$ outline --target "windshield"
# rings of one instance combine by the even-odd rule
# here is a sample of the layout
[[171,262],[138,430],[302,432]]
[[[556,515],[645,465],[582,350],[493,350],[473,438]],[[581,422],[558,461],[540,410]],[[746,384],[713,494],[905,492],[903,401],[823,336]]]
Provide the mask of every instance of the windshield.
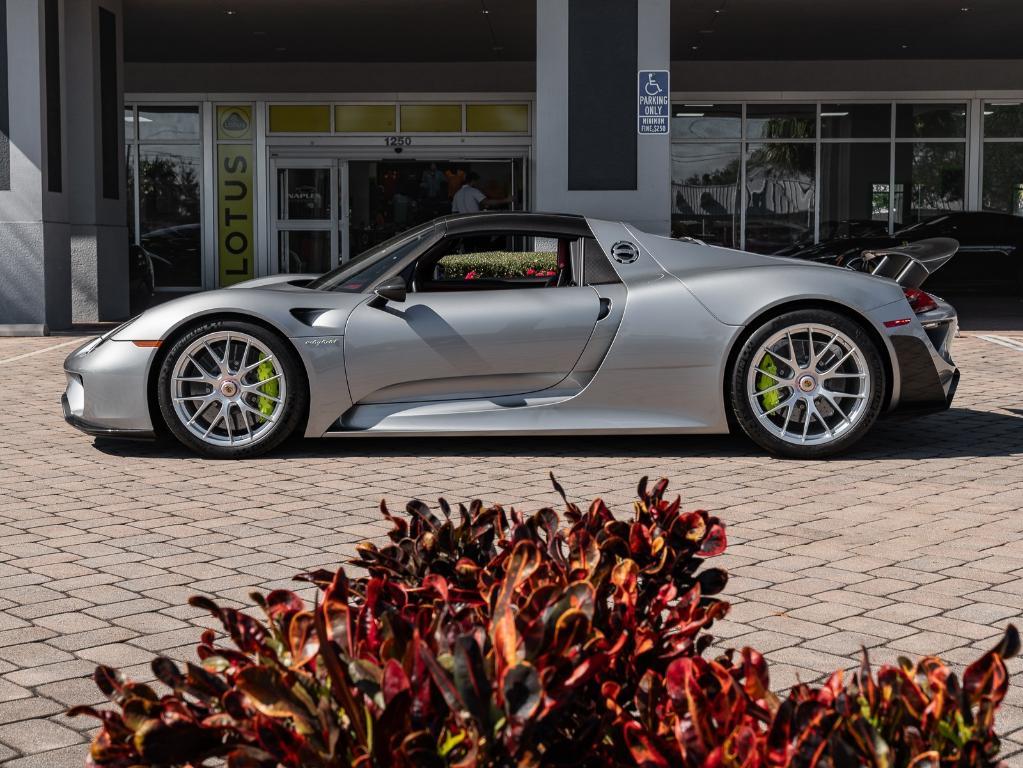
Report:
[[365,251],[342,265],[312,281],[305,287],[314,290],[360,293],[372,284],[432,235],[435,223],[430,222],[415,228],[404,232]]

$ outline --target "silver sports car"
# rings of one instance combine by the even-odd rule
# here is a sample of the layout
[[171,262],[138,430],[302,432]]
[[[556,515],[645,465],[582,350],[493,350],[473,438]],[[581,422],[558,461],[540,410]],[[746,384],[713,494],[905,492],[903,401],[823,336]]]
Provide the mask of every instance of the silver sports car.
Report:
[[917,287],[936,264],[955,253],[955,241],[936,241],[864,256],[875,274],[652,236],[623,223],[567,215],[491,213],[445,217],[409,231],[320,276],[282,274],[163,303],[76,350],[66,360],[65,418],[92,436],[149,437],[165,429],[186,446],[209,457],[242,458],[268,451],[292,435],[354,438],[378,435],[646,434],[725,433],[737,426],[763,448],[780,455],[805,458],[828,456],[857,442],[879,416],[895,409],[939,410],[949,407],[959,377],[949,353],[957,322],[953,308]]

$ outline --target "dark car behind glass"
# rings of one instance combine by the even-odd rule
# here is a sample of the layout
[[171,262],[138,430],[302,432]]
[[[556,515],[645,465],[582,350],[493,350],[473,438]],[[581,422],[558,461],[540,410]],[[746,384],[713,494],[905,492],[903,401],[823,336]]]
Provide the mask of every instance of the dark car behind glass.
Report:
[[897,246],[928,238],[951,237],[960,243],[960,250],[951,261],[927,281],[926,290],[943,295],[982,293],[992,295],[1023,295],[1023,217],[987,212],[965,212],[945,214],[896,231],[894,235],[856,236],[840,236],[801,248],[788,248],[778,254],[804,259],[845,266],[866,250]]

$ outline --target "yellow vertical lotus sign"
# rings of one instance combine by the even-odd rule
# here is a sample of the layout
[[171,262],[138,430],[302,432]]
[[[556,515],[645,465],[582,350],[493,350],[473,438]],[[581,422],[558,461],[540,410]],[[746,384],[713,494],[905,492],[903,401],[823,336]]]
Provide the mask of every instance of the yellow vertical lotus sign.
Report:
[[254,277],[254,193],[252,106],[217,106],[218,253],[219,259],[219,285],[225,287]]

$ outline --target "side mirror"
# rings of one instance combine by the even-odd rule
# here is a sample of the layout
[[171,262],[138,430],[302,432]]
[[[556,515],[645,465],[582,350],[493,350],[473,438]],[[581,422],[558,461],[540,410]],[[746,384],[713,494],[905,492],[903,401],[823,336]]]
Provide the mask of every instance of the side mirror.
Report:
[[405,301],[407,296],[407,288],[405,280],[399,277],[394,277],[380,284],[375,290],[375,294],[386,301],[392,301],[400,303]]

